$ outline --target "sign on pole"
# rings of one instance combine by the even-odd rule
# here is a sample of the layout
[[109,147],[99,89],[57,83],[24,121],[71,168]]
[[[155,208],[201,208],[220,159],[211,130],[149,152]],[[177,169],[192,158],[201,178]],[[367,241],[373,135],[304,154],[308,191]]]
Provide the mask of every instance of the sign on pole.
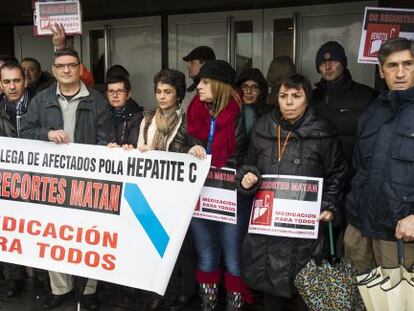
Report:
[[35,35],[52,35],[51,27],[55,24],[63,24],[65,31],[65,33],[69,35],[74,34],[82,34],[82,20],[80,2],[75,0],[70,1],[67,0],[63,1],[36,1],[34,9],[34,31]]
[[411,39],[414,39],[414,9],[385,8],[366,7],[360,42],[358,57],[358,63],[378,64],[378,52],[383,42],[395,37],[403,37]]

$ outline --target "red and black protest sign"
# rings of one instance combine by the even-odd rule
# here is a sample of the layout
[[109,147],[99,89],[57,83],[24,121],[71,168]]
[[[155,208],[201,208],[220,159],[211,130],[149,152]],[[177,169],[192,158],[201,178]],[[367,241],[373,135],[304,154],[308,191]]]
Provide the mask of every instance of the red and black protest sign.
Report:
[[365,11],[365,16],[362,29],[359,53],[358,62],[363,63],[377,63],[378,52],[383,42],[396,37],[414,38],[414,10],[386,8],[377,8],[367,7]]

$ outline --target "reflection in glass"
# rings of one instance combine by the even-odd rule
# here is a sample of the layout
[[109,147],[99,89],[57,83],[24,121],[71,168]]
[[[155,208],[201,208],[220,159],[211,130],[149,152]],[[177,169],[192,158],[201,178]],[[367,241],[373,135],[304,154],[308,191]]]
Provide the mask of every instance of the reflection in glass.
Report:
[[235,63],[235,68],[237,73],[239,73],[245,68],[252,68],[253,48],[253,21],[236,21],[235,24],[235,56],[236,54]]
[[294,35],[294,27],[293,18],[286,18],[282,19],[274,19],[274,28],[273,51],[273,58],[286,55],[293,59]]
[[99,84],[103,85],[105,76],[105,65],[104,30],[100,29],[101,30],[91,30],[90,33],[90,61],[92,73],[95,81],[95,84]]

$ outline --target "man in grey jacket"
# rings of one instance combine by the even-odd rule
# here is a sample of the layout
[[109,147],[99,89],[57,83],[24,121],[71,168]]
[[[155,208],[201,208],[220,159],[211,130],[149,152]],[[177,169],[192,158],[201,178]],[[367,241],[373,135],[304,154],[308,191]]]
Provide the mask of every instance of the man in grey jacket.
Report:
[[[114,131],[107,103],[103,96],[95,90],[87,88],[80,79],[80,60],[76,51],[68,48],[64,48],[55,52],[53,60],[53,73],[57,82],[34,97],[29,108],[22,121],[21,132],[22,138],[50,141],[57,144],[78,143],[105,145],[114,141]],[[71,275],[49,271],[52,293],[43,304],[43,309],[51,309],[59,305],[73,292],[73,280]],[[95,294],[97,281],[89,279],[84,290],[82,300],[84,307],[93,310],[98,309],[98,302]]]

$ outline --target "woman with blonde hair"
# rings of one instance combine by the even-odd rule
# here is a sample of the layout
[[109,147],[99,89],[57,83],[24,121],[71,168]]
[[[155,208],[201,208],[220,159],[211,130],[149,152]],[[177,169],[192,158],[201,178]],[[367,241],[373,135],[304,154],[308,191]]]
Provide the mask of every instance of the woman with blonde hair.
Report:
[[[235,84],[235,71],[227,62],[220,60],[206,61],[199,73],[200,82],[197,86],[198,95],[194,97],[187,110],[187,130],[181,139],[177,145],[183,146],[181,150],[202,158],[211,153],[212,166],[219,168],[228,167],[237,169],[242,162],[246,148],[246,138],[243,120],[240,113],[240,96],[234,88]],[[202,311],[217,310],[218,284],[222,275],[221,262],[225,269],[225,285],[227,292],[227,310],[240,310],[244,300],[250,303],[251,297],[240,276],[241,244],[247,229],[247,224],[250,211],[243,203],[244,198],[237,195],[237,224],[232,224],[193,217],[191,228],[198,259],[196,277],[202,302]]]

